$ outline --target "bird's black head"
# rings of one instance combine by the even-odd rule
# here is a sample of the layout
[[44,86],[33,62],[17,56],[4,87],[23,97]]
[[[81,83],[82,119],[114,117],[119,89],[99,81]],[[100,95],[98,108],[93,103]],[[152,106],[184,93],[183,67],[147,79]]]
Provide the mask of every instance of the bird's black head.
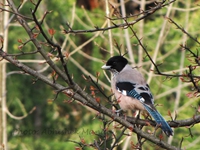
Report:
[[102,69],[114,71],[120,72],[128,63],[127,59],[122,56],[114,56],[110,58],[104,66],[102,66]]

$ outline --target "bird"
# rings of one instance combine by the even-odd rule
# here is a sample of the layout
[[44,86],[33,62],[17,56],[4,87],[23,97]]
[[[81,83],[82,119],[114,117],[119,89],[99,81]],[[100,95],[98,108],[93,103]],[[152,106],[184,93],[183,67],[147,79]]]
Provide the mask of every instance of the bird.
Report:
[[154,99],[149,86],[146,82],[146,81],[142,74],[138,71],[136,67],[132,67],[132,66],[128,64],[128,60],[123,56],[119,55],[118,57],[118,55],[111,57],[106,63],[106,64],[102,66],[102,69],[110,71],[112,73],[111,84],[111,88],[118,102],[120,107],[122,111],[133,110],[146,111],[153,117],[155,121],[161,128],[164,133],[169,137],[169,136],[173,136],[173,131],[169,125],[162,116],[157,110],[154,105]]

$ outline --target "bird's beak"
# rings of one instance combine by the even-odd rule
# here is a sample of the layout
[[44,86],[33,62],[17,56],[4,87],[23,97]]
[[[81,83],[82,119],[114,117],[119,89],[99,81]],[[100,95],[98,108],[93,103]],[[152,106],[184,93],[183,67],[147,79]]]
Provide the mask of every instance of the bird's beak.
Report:
[[101,68],[105,70],[109,70],[111,67],[112,66],[103,65]]

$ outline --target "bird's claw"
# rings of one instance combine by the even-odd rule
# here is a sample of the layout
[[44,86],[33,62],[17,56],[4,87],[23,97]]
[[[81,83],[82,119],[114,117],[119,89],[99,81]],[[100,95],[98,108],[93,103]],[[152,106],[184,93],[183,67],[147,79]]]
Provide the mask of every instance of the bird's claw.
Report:
[[119,110],[115,110],[115,112],[117,116],[121,116],[119,115],[121,114],[123,110],[121,109],[117,109]]

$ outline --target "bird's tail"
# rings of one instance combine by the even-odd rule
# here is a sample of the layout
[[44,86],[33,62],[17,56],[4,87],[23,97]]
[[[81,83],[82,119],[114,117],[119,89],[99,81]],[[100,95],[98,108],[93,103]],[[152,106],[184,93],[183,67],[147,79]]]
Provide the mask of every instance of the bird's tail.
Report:
[[169,135],[173,136],[173,131],[166,121],[165,120],[158,111],[150,108],[151,107],[146,106],[145,107],[149,114],[153,117],[157,124],[161,125],[161,129],[164,131],[167,136],[171,136]]

